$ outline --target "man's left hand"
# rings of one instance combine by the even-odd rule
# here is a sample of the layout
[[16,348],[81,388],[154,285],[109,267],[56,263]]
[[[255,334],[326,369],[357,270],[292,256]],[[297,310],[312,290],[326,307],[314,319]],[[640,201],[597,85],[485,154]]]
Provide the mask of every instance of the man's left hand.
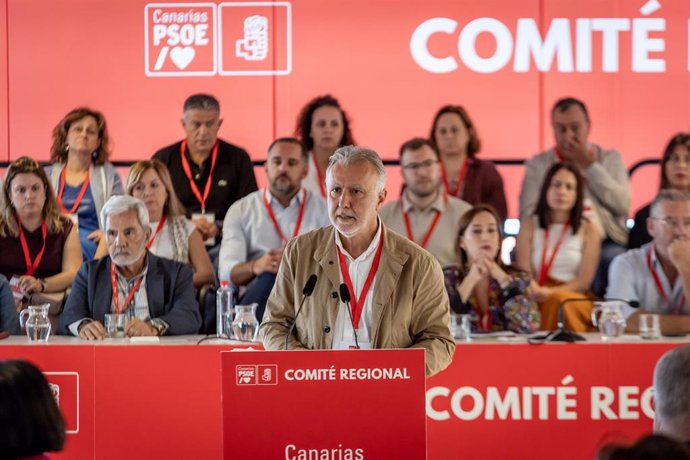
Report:
[[137,318],[135,318],[128,322],[125,328],[125,332],[128,337],[143,336],[158,336],[158,330],[149,323]]
[[688,273],[690,272],[690,239],[682,238],[674,239],[668,247],[668,252],[671,263],[677,268],[679,272]]

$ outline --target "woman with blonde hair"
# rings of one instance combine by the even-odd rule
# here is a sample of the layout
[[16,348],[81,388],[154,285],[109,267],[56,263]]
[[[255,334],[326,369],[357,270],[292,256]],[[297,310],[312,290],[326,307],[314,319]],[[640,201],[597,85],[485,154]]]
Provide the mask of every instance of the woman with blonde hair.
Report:
[[[201,236],[192,221],[185,217],[184,208],[176,196],[168,169],[161,161],[153,159],[135,163],[130,169],[127,182],[126,193],[143,201],[149,212],[151,235],[147,248],[155,255],[191,265],[194,272],[192,280],[196,289],[206,284],[214,283],[215,279],[211,262]],[[105,255],[106,251],[105,244],[99,247],[97,256]]]
[[50,159],[52,163],[47,172],[56,195],[58,204],[63,213],[68,215],[78,227],[84,260],[91,260],[102,235],[98,217],[103,205],[111,196],[124,193],[121,180],[112,164],[107,161],[110,155],[110,140],[105,119],[102,113],[85,107],[80,107],[69,112],[55,127],[52,134],[53,140]]
[[59,293],[71,286],[74,277],[82,262],[81,251],[77,229],[67,217],[61,214],[44,170],[35,160],[22,156],[10,164],[2,187],[4,204],[0,212],[0,260],[0,273],[9,279],[17,298],[26,297],[38,293]]

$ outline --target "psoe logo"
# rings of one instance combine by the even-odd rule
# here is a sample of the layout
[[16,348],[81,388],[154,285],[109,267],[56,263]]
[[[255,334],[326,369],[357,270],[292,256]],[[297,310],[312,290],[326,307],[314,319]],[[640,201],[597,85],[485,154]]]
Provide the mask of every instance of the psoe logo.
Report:
[[236,385],[241,386],[270,385],[277,385],[278,372],[277,365],[263,364],[265,365],[236,365]]
[[48,381],[51,392],[62,412],[66,425],[66,433],[71,434],[78,434],[80,429],[79,398],[79,374],[75,372],[43,372]]
[[145,74],[151,77],[168,77],[253,75],[286,75],[291,73],[292,61],[292,17],[290,2],[274,2],[253,2],[201,3],[153,3],[145,5]]

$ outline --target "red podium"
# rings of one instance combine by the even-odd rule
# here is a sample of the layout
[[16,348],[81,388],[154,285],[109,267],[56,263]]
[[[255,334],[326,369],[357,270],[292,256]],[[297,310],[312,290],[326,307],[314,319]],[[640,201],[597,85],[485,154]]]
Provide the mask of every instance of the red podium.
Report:
[[420,349],[384,350],[222,352],[222,370],[224,458],[282,458],[291,460],[318,458],[345,460],[399,458],[412,459],[426,459],[425,374],[424,351]]

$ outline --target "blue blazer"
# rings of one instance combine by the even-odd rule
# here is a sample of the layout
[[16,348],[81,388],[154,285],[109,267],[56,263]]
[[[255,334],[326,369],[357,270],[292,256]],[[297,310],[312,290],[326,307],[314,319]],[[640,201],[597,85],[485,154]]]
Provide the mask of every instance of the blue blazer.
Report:
[[[197,334],[201,325],[201,320],[192,279],[192,269],[187,265],[147,253],[148,271],[146,277],[146,288],[151,318],[158,318],[169,324],[168,335]],[[64,309],[59,319],[58,334],[71,335],[68,326],[74,322],[88,318],[103,322],[106,313],[110,312],[112,297],[110,274],[111,261],[110,256],[87,262],[82,265],[75,278]]]

